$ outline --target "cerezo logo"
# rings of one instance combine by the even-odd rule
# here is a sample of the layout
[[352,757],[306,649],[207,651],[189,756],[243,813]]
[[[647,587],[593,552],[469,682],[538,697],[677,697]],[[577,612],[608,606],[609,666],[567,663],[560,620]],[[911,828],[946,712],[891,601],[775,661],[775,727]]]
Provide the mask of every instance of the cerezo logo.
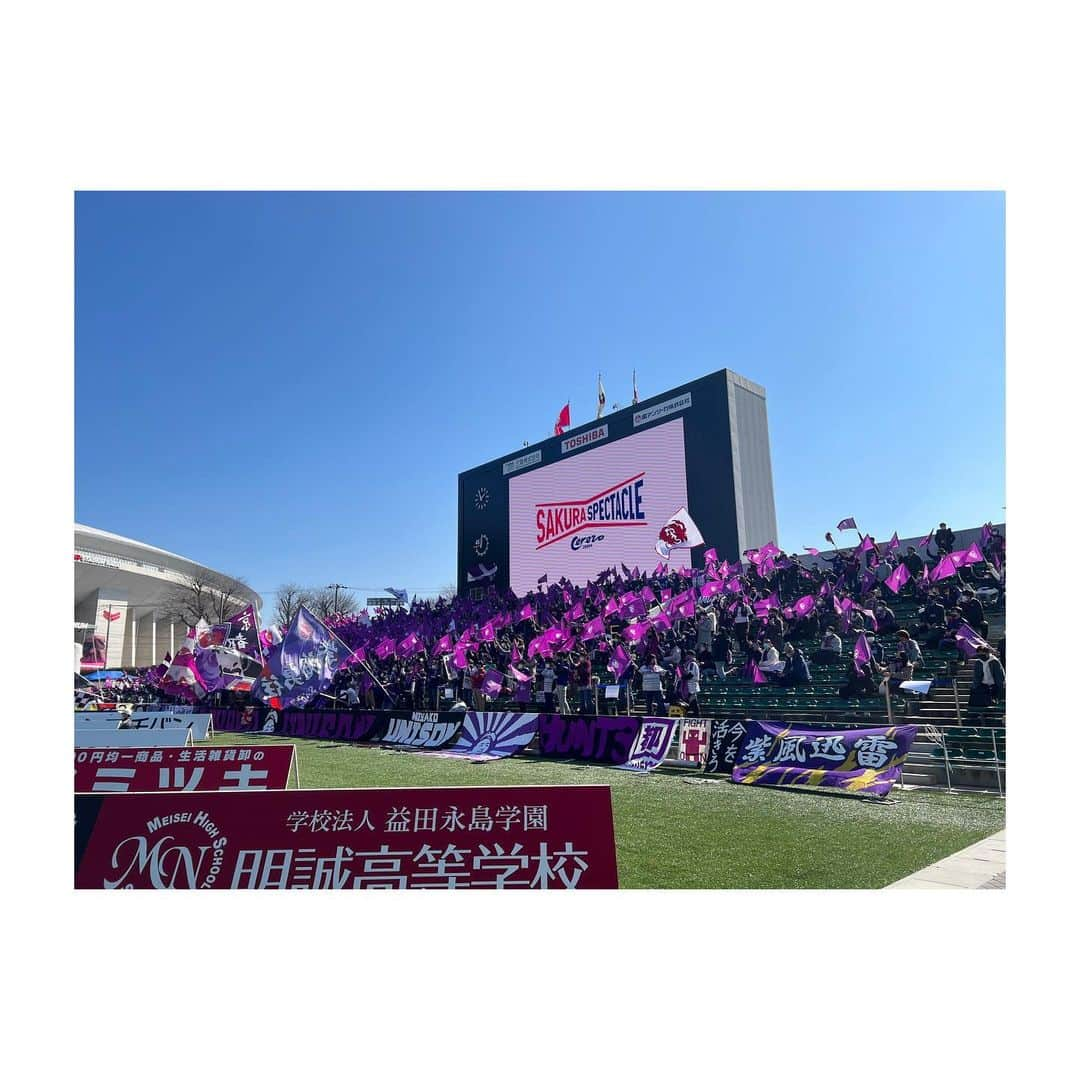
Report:
[[589,548],[605,539],[603,534],[588,534],[590,535],[579,536],[575,535],[571,540],[570,545],[571,549],[575,551],[585,548]]
[[120,872],[117,877],[103,881],[103,888],[111,889],[147,886],[157,889],[197,889],[213,887],[222,867],[227,839],[205,811],[176,813],[152,818],[146,825],[146,835],[129,837],[118,843],[111,856],[110,866]]

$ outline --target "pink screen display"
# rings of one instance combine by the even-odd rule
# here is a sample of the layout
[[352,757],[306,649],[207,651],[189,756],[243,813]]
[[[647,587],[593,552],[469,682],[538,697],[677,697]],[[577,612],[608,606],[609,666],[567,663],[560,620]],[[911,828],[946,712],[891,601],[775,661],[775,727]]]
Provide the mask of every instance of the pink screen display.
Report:
[[[551,583],[563,576],[580,585],[607,568],[617,568],[623,563],[650,573],[660,560],[655,549],[660,530],[670,516],[688,505],[687,495],[683,422],[680,418],[510,479],[510,586],[518,596],[536,588],[537,579],[547,574]],[[673,568],[690,566],[689,548],[673,549],[668,565]]]

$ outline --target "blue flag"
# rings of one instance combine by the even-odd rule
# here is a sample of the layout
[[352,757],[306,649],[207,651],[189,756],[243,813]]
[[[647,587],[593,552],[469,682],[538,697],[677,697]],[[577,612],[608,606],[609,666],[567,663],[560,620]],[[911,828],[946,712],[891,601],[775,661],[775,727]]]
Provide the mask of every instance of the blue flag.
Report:
[[253,697],[270,704],[278,698],[280,708],[302,707],[330,685],[334,675],[348,661],[350,650],[312,613],[301,605],[281,642],[270,651],[263,674],[253,689]]

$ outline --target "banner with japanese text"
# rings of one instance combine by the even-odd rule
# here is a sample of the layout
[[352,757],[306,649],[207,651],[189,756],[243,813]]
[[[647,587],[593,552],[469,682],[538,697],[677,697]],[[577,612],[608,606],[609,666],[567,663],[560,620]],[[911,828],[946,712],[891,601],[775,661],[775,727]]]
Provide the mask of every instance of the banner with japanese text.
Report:
[[133,792],[285,789],[294,758],[295,749],[292,745],[276,744],[267,746],[214,748],[108,749],[79,749],[75,751],[75,792]]
[[571,715],[540,713],[536,749],[541,757],[574,758],[605,764],[622,765],[628,760],[639,731],[641,720],[637,716]]
[[918,732],[915,725],[853,730],[815,731],[762,722],[750,723],[732,774],[733,782],[743,784],[829,788],[857,794],[885,797],[899,778],[903,763]]
[[744,721],[724,719],[713,719],[711,723],[708,752],[705,758],[703,773],[718,773],[730,775],[733,769],[750,721]]
[[701,765],[706,761],[709,745],[710,725],[712,721],[684,718],[679,731],[679,738],[678,759],[683,762],[688,762]]
[[75,795],[75,888],[85,889],[155,888],[164,889],[463,889],[559,889],[614,888],[618,886],[610,788],[601,786],[547,786],[308,790]]
[[465,717],[463,713],[407,712],[392,714],[385,732],[378,737],[381,744],[399,748],[435,749],[447,746],[457,739]]
[[645,772],[655,770],[666,758],[672,742],[678,722],[676,717],[643,717],[640,722],[640,727],[626,762],[617,766],[622,769]]

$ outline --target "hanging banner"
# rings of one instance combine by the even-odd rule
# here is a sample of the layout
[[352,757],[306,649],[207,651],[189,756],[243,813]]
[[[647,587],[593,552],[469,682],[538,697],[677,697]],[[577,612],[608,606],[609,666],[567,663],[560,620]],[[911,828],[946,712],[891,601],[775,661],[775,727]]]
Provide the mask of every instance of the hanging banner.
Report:
[[704,764],[708,752],[711,721],[684,718],[679,734],[679,746],[678,757],[680,761],[700,765]]
[[574,758],[606,764],[621,765],[628,760],[640,727],[640,718],[634,716],[568,715],[539,713],[537,749],[541,757]]
[[456,739],[462,727],[465,714],[461,713],[414,712],[392,714],[384,734],[380,736],[379,743],[397,748],[417,748],[434,749],[446,746]]
[[242,708],[222,709],[211,709],[213,726],[216,733],[228,732],[239,733],[248,733],[257,732],[261,726],[263,710],[253,706],[246,706]]
[[206,741],[214,735],[211,713],[192,713],[176,714],[169,712],[158,712],[132,712],[126,721],[122,721],[124,730],[178,730],[187,729],[191,731],[193,740],[199,742]]
[[447,750],[438,752],[437,756],[452,758],[465,758],[473,762],[479,763],[506,758],[524,749],[531,743],[537,732],[539,724],[539,715],[534,713],[488,712],[467,712],[457,742]]
[[664,762],[671,745],[678,721],[675,717],[646,717],[641,720],[639,730],[626,761],[617,767],[624,769],[643,772],[652,771]]
[[384,732],[392,714],[367,712],[355,713],[337,711],[309,712],[287,710],[278,714],[273,734],[293,738],[306,738],[349,742],[374,741]]
[[132,792],[285,789],[294,758],[295,746],[276,744],[256,747],[129,749],[78,749],[74,751],[76,792]]
[[918,732],[915,725],[836,731],[816,731],[754,721],[749,727],[732,773],[733,783],[761,785],[830,788],[858,794],[885,797],[899,778],[902,765]]
[[463,889],[565,889],[618,887],[610,787],[572,786],[359,789],[75,795],[75,887],[82,889],[156,888],[163,889]]
[[711,723],[708,750],[702,772],[730,775],[734,766],[750,721],[744,721],[721,719],[713,719]]
[[74,744],[75,748],[84,747],[120,748],[137,747],[178,747],[192,745],[192,734],[189,729],[159,730],[132,730],[128,729],[106,730],[84,730],[78,727],[75,732]]

